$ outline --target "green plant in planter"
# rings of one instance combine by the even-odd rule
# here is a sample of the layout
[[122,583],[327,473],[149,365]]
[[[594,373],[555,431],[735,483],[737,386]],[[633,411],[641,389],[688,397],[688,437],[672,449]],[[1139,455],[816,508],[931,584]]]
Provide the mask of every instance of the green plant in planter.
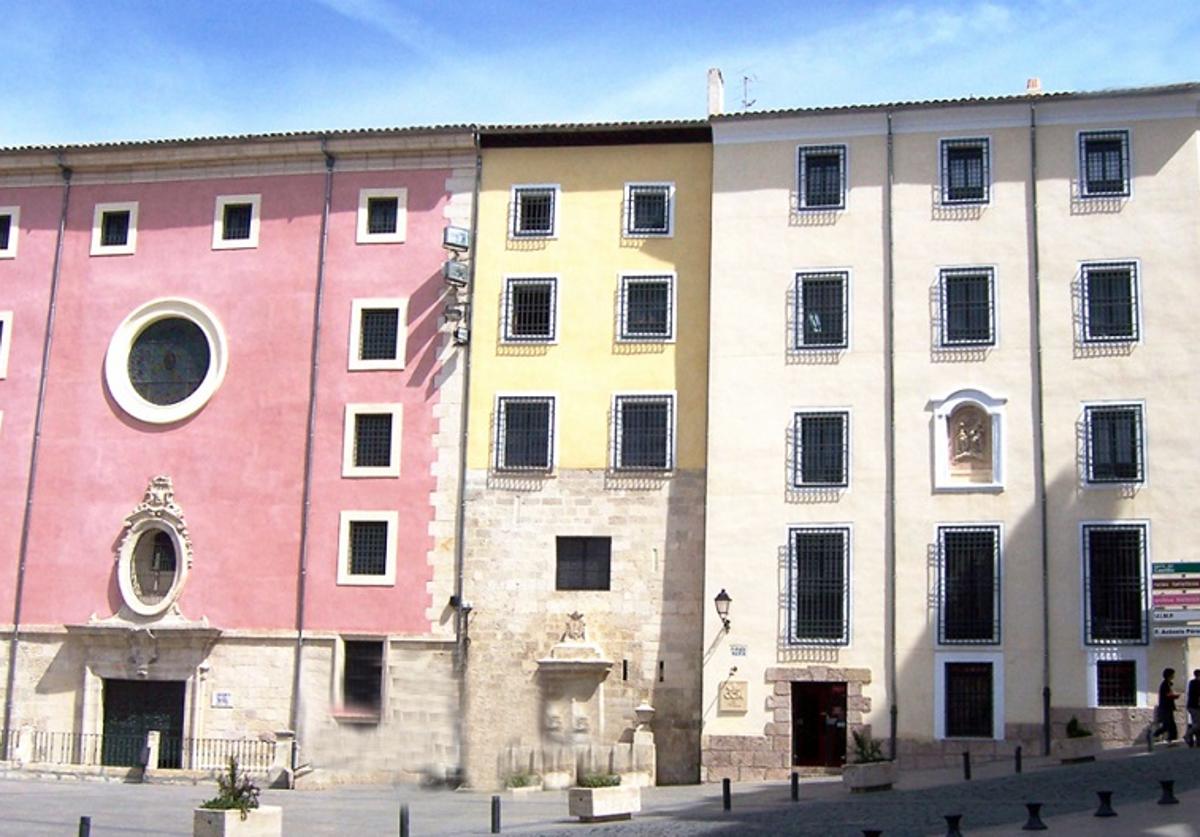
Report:
[[581,777],[577,783],[579,787],[588,788],[593,788],[612,787],[620,785],[621,779],[618,774],[606,773],[589,773]]
[[217,776],[218,788],[217,796],[202,803],[200,807],[205,809],[226,810],[239,810],[241,819],[245,820],[250,810],[259,807],[260,790],[246,773],[239,771],[236,759],[231,756],[228,761],[228,770]]
[[533,786],[538,783],[540,778],[538,774],[526,771],[509,774],[506,779],[506,787],[511,788],[521,788]]
[[854,763],[867,763],[882,762],[888,760],[883,754],[881,742],[875,739],[867,732],[854,730],[852,734],[854,750]]
[[1093,735],[1092,731],[1087,728],[1080,723],[1076,716],[1072,716],[1066,726],[1066,734],[1068,738],[1082,738],[1089,737]]

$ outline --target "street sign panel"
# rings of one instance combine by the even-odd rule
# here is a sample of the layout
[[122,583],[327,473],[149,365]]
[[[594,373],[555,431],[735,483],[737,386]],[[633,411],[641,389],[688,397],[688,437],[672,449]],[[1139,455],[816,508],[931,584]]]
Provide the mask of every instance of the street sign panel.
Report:
[[1171,594],[1154,594],[1152,597],[1152,603],[1155,607],[1169,605],[1200,605],[1200,593],[1177,594],[1173,593]]
[[1184,622],[1195,621],[1200,622],[1200,609],[1189,609],[1191,608],[1168,610],[1169,609],[1156,608],[1153,612],[1153,619],[1156,621],[1173,622]]
[[1155,575],[1167,574],[1196,573],[1200,573],[1200,562],[1177,562],[1175,563],[1156,563],[1152,565],[1152,573]]
[[1173,638],[1200,637],[1200,625],[1171,625],[1173,626],[1157,627],[1152,628],[1154,638]]

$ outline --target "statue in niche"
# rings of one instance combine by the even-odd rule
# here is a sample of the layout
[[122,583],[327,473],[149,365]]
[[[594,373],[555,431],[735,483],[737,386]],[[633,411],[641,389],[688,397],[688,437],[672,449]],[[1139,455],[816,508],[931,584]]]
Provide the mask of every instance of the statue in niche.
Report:
[[953,411],[948,422],[948,441],[951,469],[952,473],[971,476],[973,480],[990,480],[992,467],[992,446],[990,417],[978,407],[973,405],[964,405]]

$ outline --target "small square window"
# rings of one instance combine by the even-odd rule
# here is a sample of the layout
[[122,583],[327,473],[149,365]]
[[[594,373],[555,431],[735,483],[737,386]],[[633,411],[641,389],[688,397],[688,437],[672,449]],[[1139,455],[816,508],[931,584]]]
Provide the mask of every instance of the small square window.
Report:
[[1135,660],[1096,661],[1097,689],[1097,705],[1102,706],[1138,706],[1137,667]]
[[1129,149],[1129,132],[1122,130],[1106,132],[1082,132],[1079,136],[1080,149],[1079,176],[1081,198],[1125,196],[1130,195]]
[[848,485],[848,430],[849,414],[845,412],[808,412],[794,414],[794,435],[795,461],[793,483],[796,488],[844,487]]
[[402,407],[398,404],[347,404],[345,416],[343,462],[343,477],[398,477],[400,472],[400,452]]
[[825,146],[801,146],[798,151],[799,210],[839,210],[845,208],[846,173],[846,145],[829,145]]
[[941,270],[940,276],[941,319],[940,340],[942,348],[978,346],[990,346],[995,344],[995,333],[993,271],[989,268],[971,268],[965,269]]
[[673,205],[674,185],[669,183],[637,183],[626,185],[625,212],[625,236],[668,236],[672,235],[674,207]]
[[796,323],[794,349],[823,349],[846,348],[848,344],[848,301],[847,296],[848,274],[844,272],[823,272],[819,273],[796,273],[795,318]]
[[938,642],[944,644],[994,644],[1000,642],[1000,569],[1000,533],[997,526],[982,527],[938,527],[939,567]]
[[6,379],[7,375],[9,357],[12,339],[11,333],[12,329],[13,311],[0,311],[0,380]]
[[258,246],[261,209],[261,194],[220,196],[216,200],[212,249],[235,249],[254,248]]
[[342,683],[343,707],[346,713],[379,717],[382,705],[382,697],[385,642],[378,640],[345,640],[343,644],[343,676]]
[[1085,598],[1085,643],[1089,645],[1122,644],[1147,644],[1146,584],[1145,562],[1147,533],[1145,524],[1086,524],[1082,529]]
[[381,586],[392,586],[395,582],[398,512],[392,511],[342,511],[340,517],[337,581],[338,585]]
[[136,201],[122,203],[99,203],[95,204],[90,254],[95,255],[126,255],[134,253],[136,248],[138,209]]
[[405,241],[406,233],[406,212],[407,190],[403,188],[370,188],[360,190],[358,208],[356,241],[361,244],[382,243],[401,243]]
[[554,426],[554,398],[542,396],[501,396],[497,399],[496,466],[497,470],[517,470],[546,471],[551,469],[553,460]]
[[0,207],[0,259],[16,257],[19,222],[19,207],[10,206],[8,207]]
[[990,198],[990,144],[987,138],[941,140],[941,176],[943,204],[987,204]]
[[350,330],[348,369],[353,370],[399,370],[405,368],[405,357],[407,300],[403,298],[370,298],[353,300]]
[[556,590],[611,590],[611,537],[570,537],[558,536],[556,540]]
[[850,529],[843,527],[803,527],[790,530],[789,559],[791,606],[791,642],[798,644],[828,644],[843,645],[849,642],[849,555]]
[[621,276],[619,338],[623,341],[669,341],[674,339],[674,277],[670,275]]
[[1125,484],[1144,482],[1144,464],[1142,408],[1140,404],[1085,406],[1085,426],[1087,442],[1087,482],[1092,483],[1114,483]]
[[1139,338],[1139,325],[1137,265],[1133,262],[1086,263],[1081,269],[1083,341],[1089,343],[1136,342]]
[[503,333],[503,342],[553,342],[556,338],[556,279],[522,277],[506,279]]
[[556,209],[558,190],[557,186],[517,186],[513,188],[511,236],[515,238],[536,237],[554,237],[556,228]]
[[619,395],[614,398],[615,436],[614,469],[621,471],[667,471],[673,469],[674,437],[674,395]]

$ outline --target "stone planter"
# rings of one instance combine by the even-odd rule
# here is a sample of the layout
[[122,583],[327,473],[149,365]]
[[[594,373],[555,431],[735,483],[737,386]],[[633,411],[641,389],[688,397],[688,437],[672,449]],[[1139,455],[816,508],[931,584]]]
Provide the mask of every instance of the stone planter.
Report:
[[577,817],[584,822],[592,822],[630,819],[633,813],[641,812],[640,787],[619,785],[610,787],[590,788],[571,787],[568,793],[569,815]]
[[1058,759],[1063,763],[1070,763],[1094,761],[1096,756],[1102,749],[1102,744],[1098,736],[1093,735],[1084,737],[1056,739],[1051,742],[1051,757]]
[[843,767],[843,783],[852,793],[889,790],[896,781],[897,769],[895,761],[872,762],[848,764]]
[[244,821],[238,810],[217,810],[200,808],[194,809],[193,828],[193,837],[282,837],[282,808],[278,806],[261,806],[249,811]]

